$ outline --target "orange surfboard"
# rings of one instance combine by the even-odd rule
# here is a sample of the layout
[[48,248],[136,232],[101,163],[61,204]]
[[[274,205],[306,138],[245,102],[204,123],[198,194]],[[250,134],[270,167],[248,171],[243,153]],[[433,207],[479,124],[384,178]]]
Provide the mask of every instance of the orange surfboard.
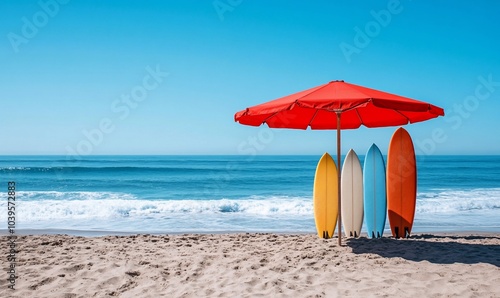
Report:
[[402,237],[406,238],[410,235],[414,219],[416,204],[417,176],[416,161],[413,143],[411,137],[405,129],[399,127],[393,135],[390,142],[387,160],[387,194],[388,214],[392,235],[396,238]]

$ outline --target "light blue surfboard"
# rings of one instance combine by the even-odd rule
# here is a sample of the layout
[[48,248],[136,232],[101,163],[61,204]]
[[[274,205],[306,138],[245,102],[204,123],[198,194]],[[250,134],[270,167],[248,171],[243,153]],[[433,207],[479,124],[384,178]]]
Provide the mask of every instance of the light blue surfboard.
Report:
[[364,194],[363,192],[365,222],[367,229],[368,238],[378,238],[382,237],[386,221],[387,208],[386,189],[386,175],[384,159],[378,147],[374,143],[366,153],[364,164],[363,176]]

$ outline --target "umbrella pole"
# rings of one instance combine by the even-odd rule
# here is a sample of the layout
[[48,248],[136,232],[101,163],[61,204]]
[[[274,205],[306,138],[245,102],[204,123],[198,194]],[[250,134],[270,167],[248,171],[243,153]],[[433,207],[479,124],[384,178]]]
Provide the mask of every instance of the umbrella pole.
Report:
[[338,173],[338,245],[341,246],[342,244],[341,221],[341,174],[342,170],[341,163],[341,123],[340,125],[341,117],[341,112],[336,112],[337,118],[337,151]]

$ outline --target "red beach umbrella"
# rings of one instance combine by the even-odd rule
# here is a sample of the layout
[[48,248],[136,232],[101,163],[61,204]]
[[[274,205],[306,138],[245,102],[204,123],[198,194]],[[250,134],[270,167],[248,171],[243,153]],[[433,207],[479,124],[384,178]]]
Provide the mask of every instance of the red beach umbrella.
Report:
[[[337,129],[337,160],[340,170],[341,129],[356,129],[363,125],[370,128],[379,127],[398,126],[423,121],[445,115],[443,109],[428,103],[340,81],[331,81],[331,82],[245,109],[235,114],[235,121],[245,125],[258,126],[265,123],[271,128],[308,129]],[[341,225],[340,174],[338,175],[339,185],[338,190],[339,204],[338,208],[339,212],[338,224],[339,246],[341,242]]]

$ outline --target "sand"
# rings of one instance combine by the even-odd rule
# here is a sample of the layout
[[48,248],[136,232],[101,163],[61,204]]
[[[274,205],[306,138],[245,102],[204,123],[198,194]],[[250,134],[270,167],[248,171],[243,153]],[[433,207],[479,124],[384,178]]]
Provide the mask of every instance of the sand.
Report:
[[[312,234],[293,235],[277,234],[205,234],[201,235],[143,235],[84,237],[61,235],[34,235],[18,237],[17,276],[15,290],[8,289],[9,281],[0,278],[0,297],[243,297],[500,297],[500,235],[465,236],[437,235],[417,235],[410,239],[399,240],[388,238],[370,240],[365,238],[345,240],[342,247],[337,246],[337,239],[323,240]],[[4,278],[9,264],[3,256],[0,261]],[[1,243],[6,255],[6,237],[2,236]]]

